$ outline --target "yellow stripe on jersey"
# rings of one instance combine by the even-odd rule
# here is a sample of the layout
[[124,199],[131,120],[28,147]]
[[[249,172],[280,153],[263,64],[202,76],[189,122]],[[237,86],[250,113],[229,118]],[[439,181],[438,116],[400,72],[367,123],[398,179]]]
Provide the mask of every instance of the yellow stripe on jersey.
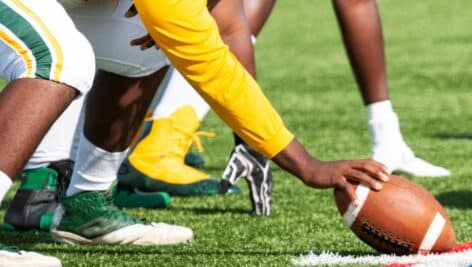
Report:
[[16,51],[18,55],[22,58],[26,68],[25,78],[29,78],[34,77],[35,69],[35,59],[28,47],[17,38],[16,35],[11,32],[6,28],[0,27],[0,39],[4,40],[10,47]]
[[62,70],[64,62],[64,57],[63,52],[60,45],[58,41],[54,36],[49,30],[48,28],[38,15],[32,11],[25,5],[21,1],[17,0],[11,0],[11,3],[18,9],[25,14],[32,20],[31,23],[37,27],[38,32],[43,35],[47,39],[43,40],[51,46],[54,52],[54,66],[51,71],[52,71],[51,80],[60,81],[61,75]]

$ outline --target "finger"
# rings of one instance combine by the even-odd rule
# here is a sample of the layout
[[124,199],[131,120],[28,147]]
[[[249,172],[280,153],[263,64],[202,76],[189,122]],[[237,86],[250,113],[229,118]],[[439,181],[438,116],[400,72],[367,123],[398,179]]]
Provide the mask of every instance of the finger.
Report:
[[363,163],[367,162],[367,163],[375,166],[385,172],[388,173],[388,169],[385,165],[380,162],[373,159],[361,159],[359,160],[355,160],[355,162]]
[[353,205],[357,206],[358,204],[358,200],[353,187],[347,180],[345,177],[341,177],[339,178],[338,178],[335,184],[335,188],[339,190],[343,191],[346,193],[353,204]]
[[141,45],[141,50],[145,50],[150,48],[154,46],[155,44],[154,40],[153,39],[149,39],[147,40],[143,43]]
[[359,171],[355,169],[351,169],[345,175],[349,180],[362,183],[367,185],[371,188],[375,189],[376,190],[381,190],[382,188],[382,184],[365,173],[361,171]]
[[386,170],[385,166],[382,164],[378,162],[373,160],[368,159],[366,160],[358,160],[350,162],[350,166],[355,169],[365,172],[366,172],[373,177],[380,180],[384,181],[388,181],[389,177],[389,173]]
[[144,43],[150,38],[148,37],[150,36],[147,35],[131,40],[130,44],[133,46],[140,46]]
[[126,17],[132,17],[136,15],[137,13],[137,11],[134,5],[133,5],[126,11],[125,16]]
[[372,159],[366,159],[368,160],[373,164],[377,165],[378,167],[382,169],[382,171],[388,175],[392,174],[391,173],[391,172],[387,167],[387,166],[380,162],[376,160]]

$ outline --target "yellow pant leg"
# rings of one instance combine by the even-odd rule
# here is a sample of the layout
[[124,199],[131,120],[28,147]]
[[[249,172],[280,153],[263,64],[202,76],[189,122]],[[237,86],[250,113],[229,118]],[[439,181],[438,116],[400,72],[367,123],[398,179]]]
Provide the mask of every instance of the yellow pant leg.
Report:
[[134,2],[145,25],[152,37],[174,65],[210,105],[217,114],[245,141],[252,147],[270,158],[276,155],[288,145],[293,138],[292,134],[287,130],[278,114],[267,99],[257,84],[233,55],[220,38],[217,26],[207,9],[205,0],[135,0]]

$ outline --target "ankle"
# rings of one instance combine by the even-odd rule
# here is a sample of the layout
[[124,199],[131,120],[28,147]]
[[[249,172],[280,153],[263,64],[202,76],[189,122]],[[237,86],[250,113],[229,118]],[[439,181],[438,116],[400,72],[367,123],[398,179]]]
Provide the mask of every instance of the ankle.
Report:
[[368,120],[371,121],[379,122],[390,119],[392,117],[396,117],[396,115],[394,111],[390,100],[384,100],[386,101],[381,101],[373,103],[370,104],[366,106],[366,110],[368,115]]
[[128,154],[128,150],[116,152],[111,152],[104,150],[88,141],[85,136],[82,136],[77,154],[72,176],[71,181],[66,193],[66,196],[71,196],[82,191],[104,191],[109,189],[116,180],[119,168],[125,158]]

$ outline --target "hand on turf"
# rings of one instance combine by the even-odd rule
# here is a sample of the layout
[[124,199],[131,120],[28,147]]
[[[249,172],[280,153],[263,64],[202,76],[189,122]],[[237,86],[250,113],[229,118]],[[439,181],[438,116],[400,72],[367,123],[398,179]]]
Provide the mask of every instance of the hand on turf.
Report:
[[[160,49],[159,48],[155,43],[155,42],[149,34],[144,35],[144,36],[131,40],[130,44],[133,46],[140,46],[140,50],[145,50],[154,46],[156,49]],[[134,5],[132,5],[127,11],[124,15],[129,18],[137,15],[137,11]]]
[[379,181],[388,181],[388,171],[384,165],[376,161],[369,159],[365,159],[363,160],[348,160],[324,162],[318,161],[314,161],[311,167],[311,175],[304,179],[302,179],[305,184],[317,188],[324,188],[333,187],[346,193],[355,204],[357,200],[353,186],[350,182],[367,184],[366,185],[375,190],[382,190],[382,185]]

